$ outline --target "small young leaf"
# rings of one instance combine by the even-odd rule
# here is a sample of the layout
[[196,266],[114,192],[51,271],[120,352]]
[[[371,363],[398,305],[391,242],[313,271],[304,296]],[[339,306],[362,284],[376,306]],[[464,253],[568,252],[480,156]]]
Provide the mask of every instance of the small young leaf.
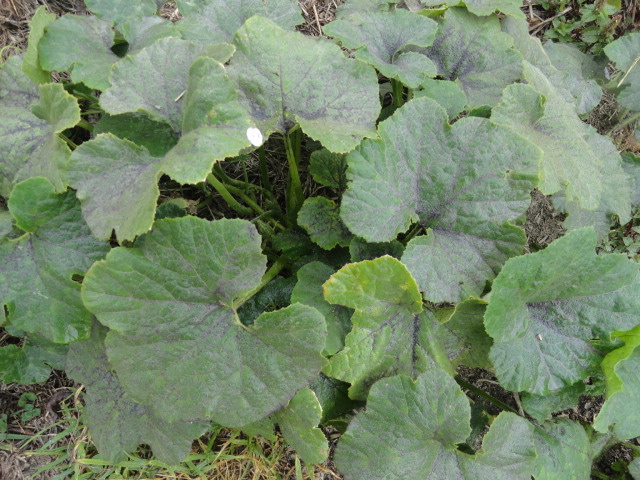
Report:
[[80,284],[71,279],[75,275],[84,275],[88,268],[108,251],[108,245],[93,238],[82,218],[79,204],[72,191],[56,195],[53,185],[45,178],[37,177],[25,181],[15,186],[9,198],[9,209],[16,221],[16,225],[28,233],[14,240],[0,239],[0,309],[6,306],[10,324],[26,332],[37,334],[52,342],[59,343],[68,343],[84,338],[89,334],[91,315],[83,306],[80,296]]
[[317,427],[322,417],[322,409],[314,392],[309,388],[304,388],[296,393],[286,408],[273,414],[274,421],[279,425],[285,439],[296,451],[303,461],[308,464],[315,464],[324,462],[328,455],[328,442],[321,429]]
[[303,205],[298,214],[298,221],[299,225],[306,229],[311,239],[322,248],[329,251],[338,245],[343,246],[347,246],[353,236],[342,222],[339,212],[339,207],[332,201],[324,197],[313,197],[305,200]]
[[294,30],[296,26],[304,22],[299,6],[295,0],[207,0],[193,3],[194,8],[188,9],[183,19],[177,25],[184,39],[198,43],[207,44],[231,41],[235,32],[251,17],[256,15],[270,19],[285,30]]
[[466,480],[530,480],[536,455],[531,424],[512,413],[500,413],[483,439],[483,448],[474,455],[469,455],[456,449],[455,445],[464,442],[471,430],[469,425],[471,414],[468,400],[453,379],[442,370],[435,368],[419,376],[415,382],[408,377],[398,376],[383,379],[374,384],[368,398],[366,411],[357,415],[340,441],[335,456],[336,464],[347,480],[390,479],[408,479],[435,480],[447,479]]
[[582,229],[569,232],[542,251],[508,260],[493,283],[490,301],[485,316],[486,331],[495,340],[490,354],[499,382],[508,390],[545,394],[572,384],[588,376],[597,366],[601,355],[591,343],[592,339],[606,341],[611,332],[635,327],[640,321],[640,298],[637,294],[638,282],[638,266],[622,255],[597,256],[595,252],[596,239],[594,229]]
[[156,458],[160,461],[175,465],[182,461],[190,451],[192,440],[203,434],[209,426],[209,422],[178,420],[172,423],[154,413],[151,407],[133,401],[123,389],[117,377],[113,372],[108,360],[104,342],[108,330],[94,321],[90,338],[77,342],[70,347],[67,362],[67,371],[69,376],[86,387],[85,404],[82,414],[83,422],[90,428],[92,440],[96,445],[102,458],[112,463],[117,463],[127,458],[126,454],[134,451],[142,443],[150,445]]
[[327,337],[323,355],[332,356],[343,348],[346,335],[351,329],[351,318],[352,310],[338,305],[332,305],[323,298],[323,284],[335,273],[334,269],[318,261],[313,261],[300,268],[297,273],[297,282],[291,294],[291,302],[297,302],[314,307],[323,314],[327,323]]
[[341,192],[345,190],[347,183],[346,174],[347,166],[345,154],[336,154],[324,149],[315,151],[311,154],[309,170],[314,180],[318,183]]
[[104,90],[109,87],[109,74],[111,66],[120,59],[111,49],[114,44],[115,34],[113,30],[111,21],[102,20],[93,16],[81,16],[68,14],[59,18],[54,22],[46,27],[46,31],[39,44],[39,57],[41,66],[48,71],[62,71],[71,70],[71,79],[75,82],[81,82],[93,89]]
[[356,146],[364,137],[375,136],[375,122],[380,110],[377,78],[373,69],[361,62],[345,57],[338,46],[323,38],[310,38],[299,33],[286,31],[268,19],[252,16],[236,33],[234,40],[237,50],[228,69],[229,75],[239,86],[241,99],[265,136],[273,132],[286,133],[297,123],[309,137],[321,142],[328,149],[335,152],[346,152]]
[[437,28],[436,22],[422,15],[416,15],[406,10],[397,9],[389,11],[378,11],[362,12],[347,16],[343,15],[323,28],[324,34],[338,39],[345,48],[356,49],[355,57],[373,66],[385,77],[396,79],[409,87],[416,88],[423,80],[436,75],[436,67],[428,57],[418,53],[405,51],[405,47],[409,45],[427,47],[432,45]]
[[295,304],[281,310],[262,314],[250,328],[242,325],[237,318],[234,300],[251,291],[258,285],[265,271],[266,260],[261,251],[261,240],[254,226],[248,221],[223,219],[212,222],[193,217],[159,220],[151,232],[137,241],[135,249],[117,248],[90,269],[83,283],[83,300],[99,321],[112,329],[107,338],[108,355],[126,391],[134,400],[153,406],[155,413],[170,421],[186,418],[209,418],[222,425],[238,427],[261,419],[289,402],[296,392],[313,380],[325,362],[320,353],[325,344],[326,326],[323,316],[311,307]]

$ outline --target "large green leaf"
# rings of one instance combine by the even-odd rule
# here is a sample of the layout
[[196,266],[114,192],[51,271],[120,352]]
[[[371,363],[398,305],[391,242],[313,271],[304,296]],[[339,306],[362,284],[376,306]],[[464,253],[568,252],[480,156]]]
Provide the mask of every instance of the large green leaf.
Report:
[[77,195],[82,204],[83,214],[94,235],[99,238],[109,239],[114,229],[117,239],[130,239],[149,230],[153,222],[159,190],[157,183],[161,175],[162,158],[152,157],[146,148],[137,145],[127,140],[120,139],[110,134],[101,134],[92,141],[83,143],[72,154],[68,173],[70,184],[77,189]]
[[39,57],[41,66],[45,69],[51,71],[71,71],[71,79],[75,82],[82,82],[87,86],[94,89],[103,90],[109,86],[109,72],[112,65],[120,59],[111,49],[114,43],[115,34],[113,30],[111,21],[102,20],[94,16],[81,16],[68,14],[61,17],[46,27],[46,31],[39,44]]
[[353,399],[364,399],[370,386],[381,377],[397,374],[404,374],[414,377],[437,364],[446,367],[449,362],[438,334],[438,325],[432,313],[423,310],[421,297],[416,284],[405,266],[393,257],[385,256],[378,259],[345,265],[323,285],[326,301],[355,309],[352,319],[353,329],[346,337],[344,349],[332,357],[324,371],[327,375],[351,383],[349,394]]
[[83,275],[92,264],[106,253],[108,246],[92,237],[82,217],[79,204],[72,191],[56,195],[53,185],[46,178],[36,177],[14,186],[8,204],[17,226],[26,232],[23,236],[14,240],[0,239],[0,305],[8,309],[8,319],[11,325],[26,332],[38,334],[53,342],[67,343],[87,337],[91,323],[91,315],[83,306],[80,296],[80,284],[73,279],[73,275]]
[[161,17],[155,16],[149,16],[145,17],[131,17],[124,21],[118,28],[127,43],[127,55],[134,55],[143,49],[148,47],[162,38],[169,37],[179,36],[179,32],[172,22]]
[[640,435],[640,417],[636,407],[640,400],[640,383],[638,379],[638,370],[640,363],[640,324],[628,332],[615,332],[612,337],[623,340],[625,344],[607,355],[602,362],[602,366],[607,384],[607,398],[594,422],[594,429],[605,433],[612,424],[615,435],[621,439],[630,439]]
[[570,385],[588,376],[599,365],[600,355],[591,341],[596,338],[606,342],[611,332],[631,328],[640,322],[640,298],[637,294],[638,283],[638,266],[623,255],[596,256],[595,251],[596,239],[594,229],[587,228],[569,232],[540,252],[510,259],[493,283],[490,301],[485,316],[485,328],[495,341],[490,354],[499,382],[507,389],[542,394]]
[[625,107],[634,111],[640,111],[640,33],[636,32],[630,32],[613,42],[604,47],[604,51],[611,61],[616,62],[616,68],[623,72],[618,85],[622,89],[617,96],[618,101]]
[[508,16],[501,21],[503,30],[513,38],[515,48],[521,52],[528,62],[544,73],[553,87],[564,102],[569,101],[573,103],[578,114],[586,113],[598,104],[602,94],[601,89],[594,79],[603,77],[604,71],[604,65],[600,65],[592,57],[580,52],[578,48],[571,44],[559,42],[549,42],[543,46],[538,38],[529,34],[529,23],[523,18],[516,18]]
[[493,106],[500,101],[502,90],[507,86],[520,78],[522,70],[522,55],[513,48],[513,39],[501,31],[499,20],[495,16],[485,17],[477,17],[462,8],[449,8],[440,24],[440,29],[433,45],[423,51],[437,64],[439,74],[446,80],[456,81],[463,89],[467,97],[469,109],[485,105]]
[[307,135],[320,142],[332,152],[345,152],[351,150],[365,137],[375,136],[375,121],[380,110],[377,76],[372,68],[359,61],[345,57],[338,46],[323,38],[311,38],[296,32],[287,32],[271,21],[260,17],[253,17],[246,22],[235,35],[234,40],[237,50],[229,67],[229,75],[237,83],[243,101],[265,136],[273,132],[286,133],[297,123]]
[[158,8],[155,0],[85,0],[86,7],[98,17],[103,20],[108,20],[117,24],[131,17],[142,17],[155,14]]
[[[178,38],[168,37],[160,40],[132,55],[124,58],[114,67],[110,76],[111,85],[100,98],[101,105],[109,114],[118,114],[130,112],[144,112],[157,121],[166,121],[179,133],[182,129],[182,111],[186,103],[183,97],[189,85],[189,74],[190,68],[197,57],[210,55],[205,47],[199,46]],[[217,60],[224,63],[233,52],[232,46],[227,52],[222,52]]]
[[47,13],[46,7],[41,6],[35,12],[29,24],[29,29],[28,46],[24,56],[22,67],[23,72],[35,83],[41,84],[51,82],[51,74],[42,68],[39,61],[38,46],[40,40],[44,34],[44,29],[56,19],[56,15]]
[[324,34],[338,39],[345,48],[356,49],[355,57],[373,66],[384,76],[397,79],[409,87],[417,88],[424,79],[435,76],[437,68],[429,58],[420,53],[404,51],[407,45],[422,47],[431,46],[435,37],[437,26],[436,22],[424,16],[414,14],[406,10],[397,9],[389,11],[370,11],[341,17],[325,26],[322,30]]
[[368,140],[348,155],[350,187],[343,196],[341,215],[348,228],[355,234],[369,241],[390,241],[416,221],[431,229],[427,236],[413,240],[402,258],[418,282],[427,299],[437,302],[458,301],[470,295],[480,295],[487,280],[491,280],[506,259],[521,252],[525,243],[522,230],[507,223],[524,214],[530,201],[530,189],[536,184],[539,150],[519,136],[480,118],[464,118],[450,126],[446,112],[430,98],[419,98],[409,102],[379,126],[380,140]]
[[[183,100],[186,104],[184,112],[176,111],[174,123],[180,131],[182,123],[192,130],[180,139],[176,145],[162,157],[154,157],[147,148],[109,134],[99,135],[93,140],[82,144],[72,153],[68,174],[71,185],[77,189],[85,217],[94,234],[100,238],[109,238],[113,229],[119,239],[130,239],[149,230],[153,222],[159,192],[157,183],[162,173],[167,174],[180,183],[196,183],[204,180],[211,169],[214,162],[236,154],[250,145],[245,131],[251,124],[247,115],[235,100],[235,93],[222,65],[210,58],[202,57],[193,63],[190,70],[188,89]],[[131,129],[128,136],[142,145],[154,145],[154,154],[162,154],[174,136],[168,135],[158,139],[141,136],[141,132]],[[159,128],[155,130],[155,137],[163,135],[163,129]],[[210,83],[206,89],[198,89],[204,81]],[[116,133],[122,134],[122,126],[117,126]],[[182,41],[174,39],[167,39],[162,42]],[[142,126],[156,122],[146,120]],[[154,132],[149,128],[148,135]]]
[[299,269],[296,275],[298,280],[291,294],[291,303],[297,302],[314,307],[324,315],[327,325],[327,338],[323,353],[329,356],[333,355],[343,348],[345,338],[351,327],[351,310],[339,305],[332,305],[323,298],[323,285],[336,270],[321,262],[315,261],[307,264]]
[[549,41],[544,46],[544,50],[556,70],[553,75],[550,68],[544,69],[545,73],[551,78],[556,87],[567,89],[573,98],[578,114],[585,114],[597,106],[602,96],[602,89],[593,78],[604,77],[604,65],[601,65],[603,73],[599,74],[598,70],[600,66],[593,61],[592,57],[582,52],[575,44]]
[[433,369],[419,376],[415,382],[403,375],[380,380],[372,388],[368,398],[366,411],[357,415],[341,438],[335,455],[336,465],[346,480],[368,480],[374,478],[384,480],[530,480],[536,456],[531,425],[523,419],[511,413],[502,413],[495,420],[483,440],[483,448],[474,455],[469,455],[456,449],[455,445],[464,442],[471,430],[470,425],[471,414],[468,400],[451,377],[439,369]]
[[94,264],[83,283],[83,301],[101,322],[112,329],[107,338],[108,356],[128,394],[135,400],[153,407],[155,413],[170,421],[186,418],[209,418],[222,425],[239,426],[258,420],[287,404],[297,390],[310,383],[325,362],[320,354],[325,342],[326,326],[322,315],[311,307],[296,304],[281,310],[262,314],[251,327],[243,326],[237,317],[235,301],[256,287],[264,273],[266,260],[260,251],[261,240],[254,226],[248,221],[225,219],[211,222],[193,217],[159,220],[151,232],[138,240],[134,249],[118,248],[112,250],[105,261]]
[[293,30],[298,25],[304,22],[300,8],[296,0],[205,0],[198,3],[196,7],[188,12],[185,17],[177,25],[184,39],[205,44],[230,41],[233,37],[235,32],[252,16],[257,15],[270,19],[284,29]]
[[[603,200],[608,197],[614,205],[611,212],[628,219],[630,207],[630,190],[629,181],[622,170],[620,156],[610,140],[598,134],[594,128],[583,123],[576,114],[574,108],[539,69],[525,62],[525,75],[530,85],[516,84],[505,88],[502,103],[493,109],[491,119],[496,123],[507,126],[537,145],[543,152],[543,180],[540,188],[543,193],[550,194],[563,190],[566,201],[575,202],[585,210],[595,210],[601,207]],[[602,180],[608,176],[614,176],[618,180],[611,186]]]
[[108,330],[95,322],[90,337],[69,347],[66,370],[71,378],[86,386],[85,405],[82,412],[83,421],[89,428],[92,440],[98,448],[101,458],[114,464],[126,459],[126,454],[134,451],[142,443],[150,445],[156,458],[161,461],[173,465],[182,461],[190,451],[192,440],[206,432],[210,422],[178,420],[171,423],[162,417],[155,414],[150,407],[133,401],[123,389],[107,358],[104,341]]
[[535,429],[535,440],[536,450],[539,458],[535,465],[534,476],[536,480],[589,480],[591,476],[591,445],[585,429],[579,423],[559,417],[552,422],[548,422]]
[[65,169],[70,152],[64,141],[57,134],[75,125],[80,119],[80,110],[76,99],[65,92],[62,84],[47,84],[35,86],[21,70],[21,59],[14,55],[0,67],[0,194],[7,197],[13,184],[34,176],[45,176],[54,184],[56,191],[64,191],[66,187]]

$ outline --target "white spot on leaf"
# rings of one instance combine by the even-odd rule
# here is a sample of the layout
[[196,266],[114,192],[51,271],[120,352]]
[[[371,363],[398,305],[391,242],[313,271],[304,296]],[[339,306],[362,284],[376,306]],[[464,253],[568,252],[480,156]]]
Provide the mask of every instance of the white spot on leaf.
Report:
[[259,129],[254,127],[250,127],[249,129],[248,127],[246,134],[248,139],[251,143],[252,145],[257,146],[261,146],[263,142],[263,138],[262,134]]

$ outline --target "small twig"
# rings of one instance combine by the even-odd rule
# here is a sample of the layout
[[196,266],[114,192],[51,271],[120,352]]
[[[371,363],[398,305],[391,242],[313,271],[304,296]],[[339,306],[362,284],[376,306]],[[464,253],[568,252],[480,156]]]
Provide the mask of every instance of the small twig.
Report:
[[640,55],[638,55],[627,70],[626,72],[619,82],[618,81],[617,87],[620,87],[627,77],[633,68],[637,65],[640,60]]
[[322,28],[320,23],[318,14],[315,2],[312,5],[312,6],[314,13],[317,26],[319,31],[319,35],[322,36],[323,34]]
[[538,24],[534,26],[529,29],[531,35],[535,35],[546,25],[556,19],[570,12],[573,8],[570,6],[553,16],[546,19]]

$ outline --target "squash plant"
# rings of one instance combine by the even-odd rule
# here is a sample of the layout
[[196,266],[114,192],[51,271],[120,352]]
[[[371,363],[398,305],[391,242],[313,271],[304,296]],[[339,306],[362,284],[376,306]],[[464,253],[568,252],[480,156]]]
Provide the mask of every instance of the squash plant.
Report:
[[[155,15],[159,1],[86,0],[93,16],[35,14],[27,51],[0,66],[0,193],[8,207],[0,212],[0,325],[21,342],[0,348],[0,376],[4,382],[40,383],[56,367],[86,386],[84,419],[103,458],[116,462],[144,442],[162,462],[177,463],[187,455],[192,441],[216,423],[272,438],[276,425],[307,464],[324,462],[329,449],[320,424],[345,429],[334,458],[346,479],[538,479],[589,478],[592,463],[605,447],[640,436],[638,369],[640,365],[640,305],[638,265],[621,254],[596,254],[596,244],[606,236],[612,219],[627,223],[639,202],[638,159],[629,154],[623,160],[612,142],[579,119],[600,101],[605,65],[568,45],[543,44],[530,36],[517,0],[446,2],[408,2],[409,10],[391,1],[349,1],[339,7],[336,20],[323,28],[328,38],[311,38],[294,30],[304,19],[293,0],[176,0],[183,18],[174,24]],[[524,216],[536,186],[567,214],[566,234],[541,251],[525,254]],[[503,410],[497,416],[484,413],[484,403],[470,401],[460,387],[472,388],[457,372],[459,365],[491,370],[503,388],[520,394],[520,412],[484,392],[478,392]],[[632,113],[637,109],[638,37],[631,34],[604,48],[621,73],[612,87]],[[228,206],[228,218],[201,218],[160,197],[160,187],[170,182],[219,194]],[[593,426],[551,415],[576,404],[582,393],[607,395]],[[220,165],[252,154],[258,160],[260,180],[230,178]],[[264,143],[278,150],[289,174],[285,193],[274,188]],[[304,177],[309,174],[324,194],[308,197]],[[52,72],[69,73],[53,83]]]

